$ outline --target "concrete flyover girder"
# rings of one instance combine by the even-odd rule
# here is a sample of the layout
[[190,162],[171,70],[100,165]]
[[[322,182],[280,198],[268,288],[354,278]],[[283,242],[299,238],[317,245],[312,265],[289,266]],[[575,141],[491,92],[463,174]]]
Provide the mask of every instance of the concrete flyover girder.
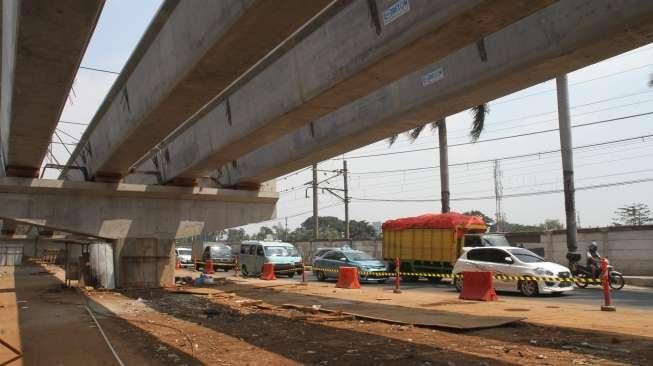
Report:
[[2,57],[0,131],[4,169],[0,169],[0,175],[35,177],[46,154],[53,133],[65,104],[75,76],[104,4],[104,0],[61,0],[53,1],[31,0],[3,0],[2,5]]
[[278,59],[262,70],[255,70],[255,74],[244,84],[228,90],[198,113],[172,136],[162,143],[156,154],[156,161],[166,182],[181,178],[194,178],[204,176],[221,165],[230,162],[363,96],[483,37],[554,2],[549,0],[533,1],[473,0],[371,0],[352,2],[299,42]]
[[459,112],[474,106],[553,78],[653,41],[653,2],[648,0],[566,0],[553,5],[485,38],[484,43],[486,56],[482,58],[476,45],[471,45],[442,59],[419,71],[372,93],[305,127],[255,151],[222,168],[219,180],[224,186],[228,186],[265,181],[342,153],[356,149],[389,136]]
[[[167,0],[162,6],[129,59],[121,73],[96,113],[69,161],[69,165],[84,166],[91,177],[97,180],[116,180],[127,173],[134,163],[183,122],[310,19],[315,16],[317,23],[341,6],[342,0],[283,0],[197,0],[189,1]],[[83,180],[79,170],[68,170],[63,178]],[[280,52],[272,52],[271,59]]]
[[0,181],[0,218],[71,233],[109,239],[132,238],[149,238],[164,240],[195,235],[205,231],[212,231],[275,218],[276,193],[209,188],[153,186],[119,183],[76,182],[71,181],[2,177]]

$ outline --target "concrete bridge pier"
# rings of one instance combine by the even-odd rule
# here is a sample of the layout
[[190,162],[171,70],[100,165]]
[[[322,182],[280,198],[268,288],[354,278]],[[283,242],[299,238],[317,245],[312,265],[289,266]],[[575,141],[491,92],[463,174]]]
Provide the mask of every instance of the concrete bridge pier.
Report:
[[116,286],[120,288],[148,288],[174,285],[175,258],[175,250],[174,239],[140,238],[122,238],[114,241],[114,256],[115,276]]

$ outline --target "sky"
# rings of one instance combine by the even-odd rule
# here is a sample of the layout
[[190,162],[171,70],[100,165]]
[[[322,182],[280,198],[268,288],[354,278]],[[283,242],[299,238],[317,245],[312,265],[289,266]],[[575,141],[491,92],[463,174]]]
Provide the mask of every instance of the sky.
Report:
[[[653,206],[653,177],[653,135],[653,121],[653,110],[653,89],[647,85],[653,71],[653,43],[568,74],[572,125],[598,123],[573,128],[576,204],[581,228],[611,225],[616,208],[639,201]],[[551,80],[489,102],[490,111],[486,119],[486,128],[479,142],[470,145],[469,131],[472,115],[467,110],[447,118],[450,168],[451,206],[454,211],[479,210],[490,216],[495,216],[494,181],[494,160],[498,159],[501,170],[503,190],[502,210],[507,221],[525,224],[540,224],[546,219],[558,219],[564,223],[564,199],[562,193],[541,193],[562,190],[561,154],[545,152],[559,149],[559,134],[555,131],[519,137],[512,136],[557,128],[555,81]],[[439,211],[439,181],[437,135],[427,128],[414,143],[403,135],[391,148],[384,140],[319,163],[321,180],[334,174],[329,171],[341,169],[343,157],[348,162],[350,187],[350,218],[372,222]],[[142,0],[108,0],[81,66],[117,72],[121,70],[162,1]],[[244,226],[248,232],[257,232],[260,226],[285,225],[294,228],[312,214],[312,199],[304,184],[312,179],[309,168],[279,178],[277,183],[280,194],[276,220]],[[60,120],[84,124],[89,122],[116,78],[116,74],[80,69]],[[74,147],[56,142],[73,143],[82,135],[85,126],[61,122],[58,127],[58,136],[53,136],[52,155],[63,164]],[[320,215],[344,217],[344,205],[326,192],[319,192]],[[342,188],[342,176],[330,180],[331,187]],[[58,172],[49,170],[45,177],[55,178]],[[378,200],[411,200],[407,202],[383,202]],[[423,151],[400,153],[415,148]],[[360,157],[372,154],[387,154],[373,157]],[[489,143],[482,140],[504,138]]]

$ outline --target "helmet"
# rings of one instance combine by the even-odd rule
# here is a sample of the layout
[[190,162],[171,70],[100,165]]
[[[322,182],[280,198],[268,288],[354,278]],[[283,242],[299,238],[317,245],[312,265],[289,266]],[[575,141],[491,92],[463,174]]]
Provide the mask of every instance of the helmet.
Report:
[[589,251],[593,252],[598,250],[598,247],[595,241],[592,241],[588,248],[589,250]]

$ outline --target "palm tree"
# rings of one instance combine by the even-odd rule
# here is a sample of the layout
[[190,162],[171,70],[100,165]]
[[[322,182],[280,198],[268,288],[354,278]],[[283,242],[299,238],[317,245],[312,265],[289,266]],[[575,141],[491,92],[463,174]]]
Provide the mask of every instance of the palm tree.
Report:
[[[438,129],[439,143],[440,171],[441,195],[441,202],[442,206],[441,211],[444,213],[450,210],[449,200],[450,196],[449,188],[448,155],[448,150],[446,126],[446,122],[445,117],[412,129],[407,134],[412,144],[420,135],[427,125],[430,125],[432,130]],[[470,132],[470,136],[473,142],[477,142],[484,128],[485,117],[489,111],[488,105],[485,103],[474,107],[470,110],[473,114],[472,126]],[[395,143],[399,135],[395,133],[387,139],[390,146]]]

